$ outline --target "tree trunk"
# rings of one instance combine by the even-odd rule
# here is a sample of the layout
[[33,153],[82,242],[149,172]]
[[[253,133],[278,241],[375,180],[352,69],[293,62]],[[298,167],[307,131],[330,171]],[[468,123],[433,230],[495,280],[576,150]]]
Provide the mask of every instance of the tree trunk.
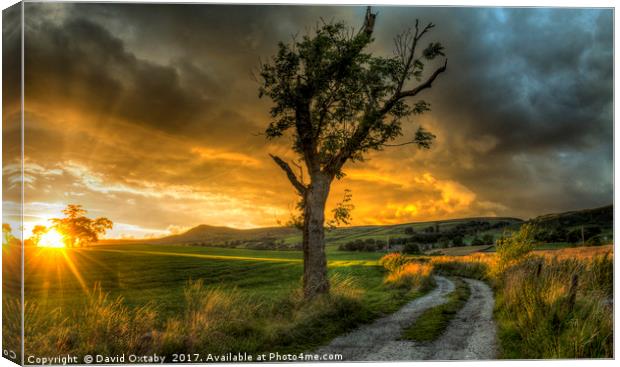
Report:
[[303,238],[304,268],[303,285],[305,298],[310,299],[320,294],[325,294],[329,292],[329,283],[327,275],[327,263],[325,251],[324,225],[325,217],[325,205],[329,192],[331,180],[323,174],[318,174],[313,176],[305,196]]

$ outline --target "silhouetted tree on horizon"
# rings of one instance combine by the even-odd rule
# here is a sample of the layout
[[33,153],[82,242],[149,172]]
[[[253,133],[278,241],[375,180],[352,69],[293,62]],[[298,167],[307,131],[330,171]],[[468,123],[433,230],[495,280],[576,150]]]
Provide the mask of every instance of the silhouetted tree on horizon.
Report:
[[62,211],[65,216],[64,218],[52,218],[53,227],[63,235],[66,247],[77,247],[86,246],[98,241],[98,236],[105,233],[109,229],[113,227],[112,221],[107,218],[103,217],[92,219],[85,216],[87,212],[81,205],[70,204]]

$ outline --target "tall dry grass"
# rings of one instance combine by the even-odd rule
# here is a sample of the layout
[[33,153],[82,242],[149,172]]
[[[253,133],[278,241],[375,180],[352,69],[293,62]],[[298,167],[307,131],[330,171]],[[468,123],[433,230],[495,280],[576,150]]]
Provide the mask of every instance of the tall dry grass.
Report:
[[496,315],[502,347],[502,356],[506,358],[609,358],[613,356],[613,309],[611,302],[613,295],[613,255],[609,252],[595,253],[573,249],[544,252],[525,253],[520,257],[511,258],[509,262],[504,261],[496,254],[475,254],[459,257],[432,257],[431,262],[437,271],[462,276],[486,280],[494,287],[496,298]]
[[392,287],[421,290],[426,290],[430,288],[434,285],[432,276],[433,270],[433,265],[426,263],[411,262],[401,266],[389,274],[385,279],[385,284]]
[[335,274],[330,277],[331,293],[317,297],[309,302],[304,300],[302,288],[295,289],[289,297],[273,305],[274,309],[271,313],[274,317],[265,326],[266,337],[264,346],[268,349],[277,349],[285,352],[295,350],[301,344],[313,345],[315,340],[325,339],[325,337],[334,336],[352,329],[376,316],[367,310],[362,298],[363,291],[352,277]]
[[388,275],[385,277],[384,284],[390,287],[418,291],[426,291],[434,286],[433,271],[433,265],[425,260],[416,260],[415,258],[403,255],[399,253],[391,253],[382,257],[378,262],[388,271]]
[[147,340],[155,328],[157,321],[157,312],[151,304],[131,309],[124,305],[122,298],[111,298],[97,286],[86,298],[85,307],[79,312],[68,316],[63,315],[60,308],[51,311],[43,310],[34,302],[25,302],[24,335],[25,350],[27,355],[54,355],[66,353],[79,355],[92,354],[103,354],[108,355],[121,354],[131,350],[137,353],[144,353],[151,349],[151,340]]
[[550,257],[533,257],[511,267],[498,280],[497,317],[502,327],[502,337],[508,357],[551,358],[600,358],[613,356],[613,311],[611,306],[613,277],[613,263],[609,256],[604,255],[593,258],[583,258],[561,259]]
[[379,265],[383,266],[388,272],[394,272],[403,265],[411,261],[411,258],[395,252],[387,254],[380,258]]
[[[352,328],[373,317],[366,309],[362,301],[363,291],[350,276],[334,275],[331,279],[331,293],[308,301],[304,300],[301,288],[295,290],[286,298],[267,303],[234,289],[209,288],[200,280],[188,282],[184,290],[185,309],[181,315],[163,320],[155,306],[150,304],[134,308],[127,307],[122,298],[112,298],[97,286],[86,298],[84,307],[69,315],[63,314],[59,308],[51,312],[44,310],[35,303],[26,303],[25,308],[25,343],[27,355],[92,354],[112,355],[125,353],[142,354],[156,353],[169,356],[173,353],[222,353],[278,351],[295,350],[301,345],[322,342],[321,335],[330,337]],[[19,307],[6,303],[4,307]]]
[[252,343],[260,332],[257,328],[255,320],[259,318],[262,304],[254,298],[246,296],[236,289],[225,290],[220,288],[210,288],[205,286],[202,280],[190,281],[184,290],[185,304],[184,314],[167,320],[161,332],[156,333],[154,340],[154,349],[161,353],[168,354],[183,352],[199,353],[203,351],[209,351],[215,353],[236,352],[248,347],[247,343]]

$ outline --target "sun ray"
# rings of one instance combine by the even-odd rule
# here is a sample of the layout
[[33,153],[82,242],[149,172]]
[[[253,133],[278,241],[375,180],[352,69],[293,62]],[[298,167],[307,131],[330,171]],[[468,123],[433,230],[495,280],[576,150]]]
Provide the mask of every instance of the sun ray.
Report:
[[46,233],[42,235],[38,243],[38,247],[57,248],[65,248],[64,236],[59,232],[53,228],[47,231]]
[[89,290],[86,284],[86,283],[79,272],[75,264],[66,252],[67,251],[62,251],[62,254],[65,259],[68,266],[70,270],[78,281],[83,290],[86,294],[89,294]]

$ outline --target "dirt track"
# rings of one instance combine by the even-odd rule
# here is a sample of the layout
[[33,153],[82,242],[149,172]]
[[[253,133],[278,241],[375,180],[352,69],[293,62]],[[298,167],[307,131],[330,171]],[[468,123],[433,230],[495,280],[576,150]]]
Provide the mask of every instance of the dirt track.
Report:
[[373,323],[336,338],[328,345],[318,349],[316,353],[341,353],[345,361],[400,361],[423,360],[460,360],[467,359],[482,360],[495,358],[497,353],[496,338],[496,328],[492,317],[494,301],[492,291],[485,283],[471,279],[465,279],[471,290],[471,296],[465,305],[457,314],[444,334],[432,343],[419,343],[400,340],[402,330],[410,325],[427,309],[447,302],[446,296],[454,290],[454,284],[446,277],[436,276],[437,287],[428,294],[409,303],[395,313],[377,320]]

